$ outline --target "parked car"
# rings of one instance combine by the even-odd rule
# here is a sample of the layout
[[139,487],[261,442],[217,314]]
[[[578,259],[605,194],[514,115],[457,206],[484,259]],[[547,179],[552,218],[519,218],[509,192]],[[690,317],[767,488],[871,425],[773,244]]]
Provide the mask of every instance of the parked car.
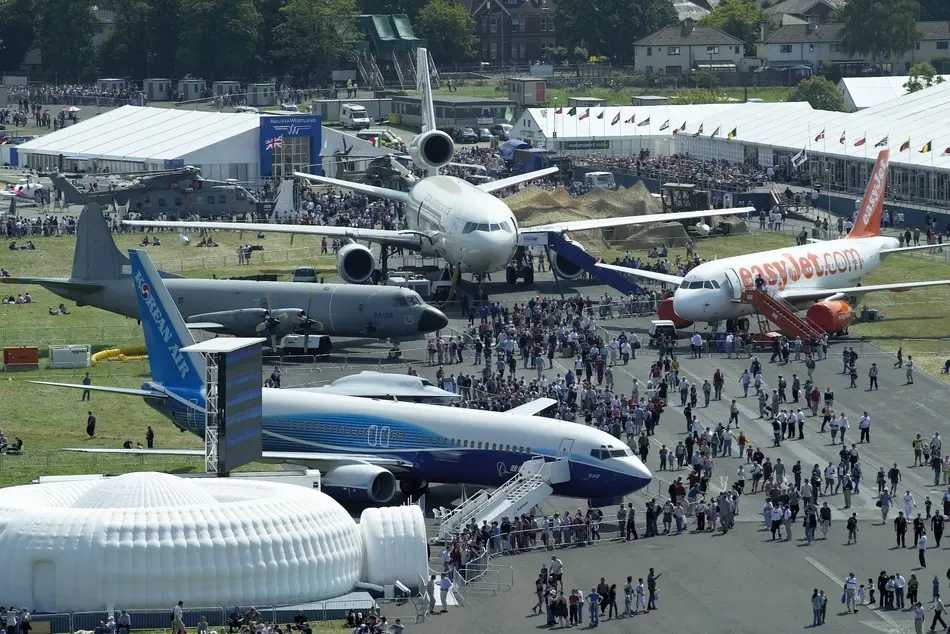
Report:
[[479,142],[490,142],[492,137],[492,133],[486,128],[482,128],[478,130],[479,136]]
[[460,143],[478,143],[479,139],[479,136],[473,128],[469,127],[462,127],[457,129],[455,140]]
[[511,124],[497,124],[490,128],[491,134],[497,137],[503,141],[509,140],[511,131],[513,127]]

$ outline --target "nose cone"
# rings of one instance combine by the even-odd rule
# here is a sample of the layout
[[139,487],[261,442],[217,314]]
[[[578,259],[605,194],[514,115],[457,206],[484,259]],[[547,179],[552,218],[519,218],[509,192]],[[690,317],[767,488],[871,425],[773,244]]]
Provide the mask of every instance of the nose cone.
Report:
[[441,310],[431,306],[424,307],[424,309],[418,321],[418,330],[423,333],[428,333],[443,329],[448,325],[448,319]]
[[697,292],[677,290],[674,294],[673,301],[673,308],[675,315],[681,319],[691,321],[702,321],[704,314],[704,299],[701,292]]
[[463,261],[469,271],[476,273],[480,273],[496,271],[504,268],[514,253],[517,239],[515,234],[497,230],[490,232],[474,232],[466,235],[467,243],[464,248]]
[[634,479],[637,489],[646,487],[652,479],[652,474],[640,459],[634,456],[631,456],[623,459],[626,465],[627,471],[629,476]]

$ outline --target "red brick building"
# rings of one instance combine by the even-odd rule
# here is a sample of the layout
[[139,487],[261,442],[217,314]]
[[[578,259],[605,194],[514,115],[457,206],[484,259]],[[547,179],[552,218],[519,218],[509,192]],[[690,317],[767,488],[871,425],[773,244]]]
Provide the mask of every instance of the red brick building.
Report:
[[479,41],[475,48],[477,61],[487,62],[492,66],[506,64],[524,65],[542,59],[544,50],[556,48],[556,32],[554,20],[554,10],[555,0],[459,0],[475,18],[476,24],[475,28]]

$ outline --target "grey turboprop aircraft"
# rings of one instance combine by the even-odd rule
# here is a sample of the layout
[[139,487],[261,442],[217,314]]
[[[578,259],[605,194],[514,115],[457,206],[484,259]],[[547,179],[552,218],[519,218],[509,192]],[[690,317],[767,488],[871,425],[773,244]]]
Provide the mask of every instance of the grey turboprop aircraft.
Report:
[[[161,273],[189,328],[239,336],[267,336],[274,342],[285,335],[294,334],[387,339],[397,342],[444,328],[449,321],[441,311],[425,303],[417,293],[402,287],[185,278],[166,273]],[[100,207],[91,203],[82,209],[77,229],[77,241],[71,277],[67,278],[22,277],[1,279],[6,284],[37,284],[81,306],[89,305],[132,318],[139,318],[137,298],[130,280],[129,260],[116,247]]]

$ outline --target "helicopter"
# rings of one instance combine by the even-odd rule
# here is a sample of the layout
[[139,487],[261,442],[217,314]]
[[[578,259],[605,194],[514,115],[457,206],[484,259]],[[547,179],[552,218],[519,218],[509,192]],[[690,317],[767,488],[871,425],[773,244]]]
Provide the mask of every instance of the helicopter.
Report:
[[50,174],[52,183],[63,192],[68,204],[112,204],[117,211],[132,212],[144,218],[153,217],[163,213],[170,218],[225,216],[252,215],[259,211],[259,201],[243,186],[235,181],[215,181],[202,178],[200,169],[193,166],[186,166],[178,169],[101,175],[109,178],[107,188],[96,187],[94,182],[87,191],[82,191],[62,173]]

